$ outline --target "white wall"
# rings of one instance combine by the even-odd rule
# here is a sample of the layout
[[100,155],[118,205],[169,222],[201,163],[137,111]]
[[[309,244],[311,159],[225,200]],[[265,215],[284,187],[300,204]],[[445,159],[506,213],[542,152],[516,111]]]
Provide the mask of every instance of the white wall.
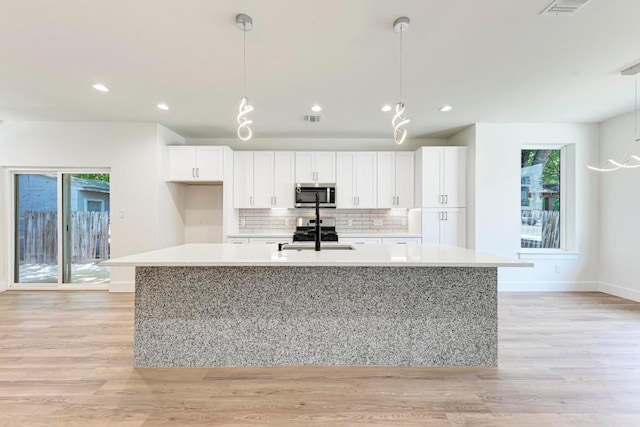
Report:
[[[9,247],[8,224],[9,204],[5,193],[8,189],[7,168],[110,168],[111,178],[111,198],[112,230],[111,257],[118,257],[181,243],[182,232],[176,233],[172,224],[180,223],[180,214],[172,197],[173,192],[164,182],[161,158],[165,142],[182,142],[180,137],[154,123],[73,123],[51,122],[4,123],[0,128],[0,166],[4,180],[0,183],[4,202],[1,208],[4,233],[0,237],[0,246],[3,250],[0,265],[3,279],[7,277],[10,255],[3,252]],[[122,286],[130,287],[134,280],[134,269],[125,267],[112,269],[110,289],[117,289]]]
[[[640,169],[630,169],[600,174],[600,237],[599,257],[600,263],[599,277],[603,291],[640,302],[640,284],[637,271],[640,258],[640,223]],[[618,161],[634,141],[634,113],[629,113],[601,123],[600,136],[601,140],[600,153],[601,163],[610,157]],[[640,156],[640,143],[636,143],[631,154]]]
[[222,224],[223,204],[223,185],[186,185],[183,190],[185,194],[184,209],[184,243],[221,243],[223,236]]
[[499,281],[501,289],[545,290],[558,289],[597,290],[598,240],[598,213],[599,197],[598,176],[588,171],[587,165],[596,163],[598,158],[599,128],[598,124],[476,124],[475,129],[475,169],[473,179],[475,183],[475,216],[471,219],[474,223],[472,229],[474,234],[469,238],[475,241],[475,250],[516,258],[520,249],[520,150],[524,145],[555,144],[575,144],[575,170],[569,170],[570,180],[574,178],[575,194],[575,219],[567,221],[567,228],[574,230],[569,233],[570,250],[578,253],[577,259],[537,259],[534,268],[506,268],[500,270]]

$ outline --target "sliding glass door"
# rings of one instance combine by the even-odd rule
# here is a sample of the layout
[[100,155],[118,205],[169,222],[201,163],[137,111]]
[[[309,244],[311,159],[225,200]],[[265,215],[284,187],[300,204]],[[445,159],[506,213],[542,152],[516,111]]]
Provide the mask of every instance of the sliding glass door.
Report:
[[58,237],[58,175],[54,173],[40,173],[36,174],[15,174],[15,260],[14,279],[16,283],[55,283],[59,282]]
[[109,269],[98,264],[109,258],[110,244],[110,186],[108,173],[66,173],[58,171],[49,173],[14,173],[15,191],[15,283],[32,284],[37,283],[60,284],[100,284],[109,282]]

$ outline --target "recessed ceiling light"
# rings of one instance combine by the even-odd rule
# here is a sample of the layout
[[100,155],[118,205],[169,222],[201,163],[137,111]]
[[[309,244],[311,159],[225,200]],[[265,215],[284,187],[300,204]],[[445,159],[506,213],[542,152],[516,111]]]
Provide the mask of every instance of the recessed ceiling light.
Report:
[[439,108],[439,111],[443,112],[447,112],[452,110],[454,108],[450,105],[444,105]]
[[391,111],[392,107],[389,105],[385,105],[381,107],[381,111],[386,112],[387,112]]
[[93,84],[92,87],[97,90],[103,92],[109,92],[109,88],[105,86],[106,85],[99,83],[95,83],[97,84]]
[[159,103],[158,105],[157,103],[157,108],[162,109],[160,110],[164,110],[166,111],[170,109],[168,105],[163,103]]
[[311,109],[314,112],[320,112],[322,109],[323,108],[319,105],[316,104],[312,106]]

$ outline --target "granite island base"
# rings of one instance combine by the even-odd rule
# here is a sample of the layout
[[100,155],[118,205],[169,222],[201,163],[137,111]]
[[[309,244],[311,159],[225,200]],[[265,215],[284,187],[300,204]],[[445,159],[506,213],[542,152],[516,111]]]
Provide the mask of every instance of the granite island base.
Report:
[[497,366],[497,269],[460,267],[301,267],[295,266],[213,267],[136,267],[135,341],[135,365],[139,367],[319,365]]
[[280,251],[266,245],[188,244],[105,261],[104,266],[136,266],[134,360],[136,367],[193,367],[303,365],[468,366],[497,366],[497,267],[527,267],[533,264],[459,248],[410,245],[364,245],[355,250],[299,251]]

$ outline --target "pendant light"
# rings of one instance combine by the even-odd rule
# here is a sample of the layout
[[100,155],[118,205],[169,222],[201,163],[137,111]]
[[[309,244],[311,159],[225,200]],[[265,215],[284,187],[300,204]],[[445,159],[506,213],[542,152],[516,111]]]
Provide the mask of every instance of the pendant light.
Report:
[[612,159],[608,159],[600,168],[588,166],[589,169],[600,172],[609,172],[621,169],[631,169],[640,167],[640,157],[635,155],[630,155],[635,145],[637,145],[640,140],[638,136],[638,87],[638,73],[640,73],[640,63],[633,66],[622,71],[621,74],[626,76],[631,75],[635,76],[635,83],[634,87],[635,91],[634,118],[634,140],[623,155],[620,162],[616,161]]
[[246,32],[252,30],[253,26],[252,18],[245,14],[238,14],[236,17],[236,24],[239,29],[243,31],[243,95],[240,102],[239,111],[237,117],[238,127],[237,132],[238,138],[244,141],[251,139],[252,135],[252,129],[248,126],[254,122],[246,116],[255,109],[249,104],[249,100],[246,94]]
[[393,27],[394,31],[400,33],[400,101],[396,104],[394,117],[392,119],[392,123],[394,130],[393,137],[396,144],[402,144],[407,136],[407,130],[403,126],[411,121],[404,117],[405,107],[403,99],[402,87],[403,57],[403,32],[409,28],[410,21],[408,17],[404,16],[397,18],[394,22]]

